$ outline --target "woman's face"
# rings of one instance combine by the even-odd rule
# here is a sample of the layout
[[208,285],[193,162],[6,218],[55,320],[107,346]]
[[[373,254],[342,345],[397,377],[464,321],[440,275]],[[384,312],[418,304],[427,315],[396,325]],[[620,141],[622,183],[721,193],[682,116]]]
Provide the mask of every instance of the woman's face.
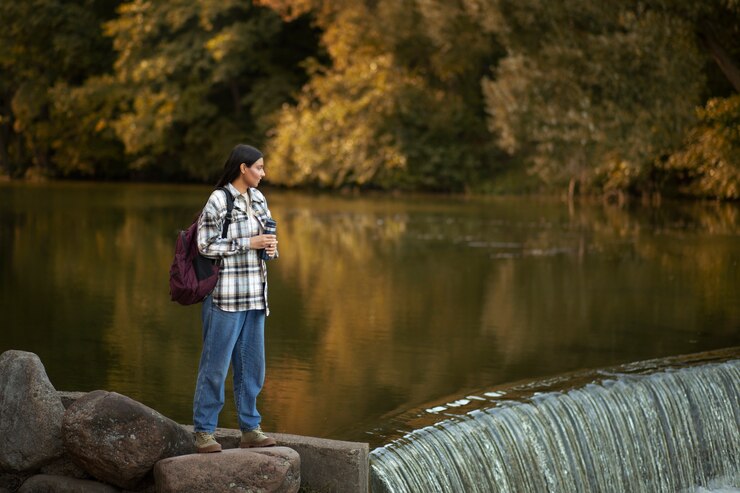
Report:
[[265,176],[264,165],[264,159],[260,157],[252,166],[248,166],[244,163],[240,164],[242,172],[241,176],[245,184],[246,185],[251,188],[256,188],[261,180]]

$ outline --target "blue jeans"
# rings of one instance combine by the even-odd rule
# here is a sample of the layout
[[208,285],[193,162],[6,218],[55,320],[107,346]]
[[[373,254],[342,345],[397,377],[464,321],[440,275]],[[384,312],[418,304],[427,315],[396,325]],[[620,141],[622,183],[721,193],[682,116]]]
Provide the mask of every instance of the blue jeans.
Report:
[[265,310],[251,310],[239,312],[226,312],[217,307],[210,296],[203,303],[202,313],[203,325],[203,343],[194,398],[193,412],[194,416],[194,430],[213,433],[216,428],[219,414],[224,404],[225,382],[230,362],[233,366],[234,396],[240,429],[245,432],[259,427],[261,417],[256,406],[257,397],[263,387],[265,375],[264,329]]

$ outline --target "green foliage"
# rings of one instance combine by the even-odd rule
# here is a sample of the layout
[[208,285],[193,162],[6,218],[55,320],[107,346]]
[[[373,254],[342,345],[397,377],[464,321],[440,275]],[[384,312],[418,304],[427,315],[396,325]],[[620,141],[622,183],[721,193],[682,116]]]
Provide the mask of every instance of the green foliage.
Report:
[[610,193],[661,191],[672,186],[689,195],[737,199],[736,100],[740,79],[740,5],[738,1],[647,0],[623,2],[520,0],[179,0],[32,0],[0,4],[0,174],[209,181],[217,176],[226,153],[237,142],[249,142],[268,150],[268,180],[287,186],[355,187],[496,193],[563,188]]
[[5,47],[0,54],[0,173],[21,174],[31,165],[42,169],[42,174],[59,174],[67,176],[130,177],[157,179],[213,179],[226,152],[239,140],[262,145],[273,114],[307,78],[299,63],[309,54],[315,54],[316,35],[305,18],[286,24],[271,10],[236,1],[164,2],[137,0],[129,2],[31,0],[0,3],[0,39]]
[[665,166],[680,183],[679,190],[684,194],[701,197],[715,197],[723,199],[740,199],[740,94],[727,98],[715,98],[707,102],[706,106],[698,111],[699,125],[690,132],[683,148],[670,157]]
[[557,185],[575,178],[584,185],[600,180],[608,188],[627,188],[644,175],[655,157],[670,152],[693,121],[694,110],[703,88],[703,59],[696,44],[692,25],[676,15],[645,8],[644,4],[561,2],[497,0],[489,23],[509,49],[509,55],[497,66],[494,76],[483,82],[492,130],[498,135],[500,145],[510,153],[523,155],[533,171],[545,181]]
[[31,166],[40,169],[42,174],[53,173],[51,158],[59,124],[52,119],[53,87],[57,84],[80,85],[85,79],[109,69],[110,48],[100,32],[101,15],[105,15],[108,5],[117,3],[91,0],[66,1],[48,0],[30,0],[22,2],[0,2],[0,75],[0,170],[12,175],[23,174]]
[[286,32],[301,35],[291,43],[307,43],[313,34],[298,23],[290,26],[282,22],[276,13],[268,9],[254,6],[249,2],[200,1],[154,2],[135,0],[121,5],[118,18],[106,24],[106,33],[111,36],[118,56],[115,65],[115,80],[124,90],[120,113],[111,124],[132,159],[132,168],[142,176],[212,180],[218,173],[225,154],[237,141],[262,145],[270,116],[304,80],[297,65],[304,49],[282,55],[280,59],[275,58],[275,50],[283,48]]
[[124,178],[128,175],[127,163],[123,158],[123,147],[111,125],[116,113],[117,103],[120,99],[121,88],[117,86],[110,76],[90,77],[83,86],[71,86],[65,83],[58,83],[49,90],[51,101],[51,119],[55,127],[51,147],[54,153],[54,163],[58,172],[64,176],[87,177]]

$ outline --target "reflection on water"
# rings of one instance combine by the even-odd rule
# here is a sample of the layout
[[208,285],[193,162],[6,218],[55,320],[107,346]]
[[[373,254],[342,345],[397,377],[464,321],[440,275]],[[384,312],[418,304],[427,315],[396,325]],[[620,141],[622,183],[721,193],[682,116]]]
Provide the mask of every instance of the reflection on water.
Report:
[[[409,409],[431,407],[443,397],[521,379],[740,344],[740,209],[737,205],[697,204],[628,210],[596,205],[569,208],[559,202],[540,199],[370,198],[334,197],[266,191],[278,223],[281,257],[270,265],[271,316],[267,320],[268,376],[260,404],[266,430],[372,442],[384,440],[373,431]],[[108,389],[129,395],[181,422],[189,422],[200,340],[199,307],[182,307],[169,302],[167,279],[177,229],[186,226],[208,195],[208,187],[136,185],[49,184],[0,186],[0,307],[5,318],[0,336],[0,349],[23,349],[39,353],[56,388],[68,390]],[[230,396],[220,425],[236,427]]]

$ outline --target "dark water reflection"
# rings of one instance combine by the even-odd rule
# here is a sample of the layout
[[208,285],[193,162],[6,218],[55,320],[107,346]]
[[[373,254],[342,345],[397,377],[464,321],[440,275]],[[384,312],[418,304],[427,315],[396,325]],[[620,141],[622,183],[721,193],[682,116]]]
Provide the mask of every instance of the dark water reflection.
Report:
[[[279,225],[281,258],[270,267],[271,314],[267,324],[268,379],[260,403],[268,430],[351,440],[382,441],[373,431],[395,416],[453,395],[517,380],[740,344],[740,208],[732,205],[687,204],[625,210],[599,205],[569,207],[557,201],[540,199],[372,198],[333,197],[266,191]],[[182,307],[169,302],[167,281],[176,230],[189,222],[208,194],[208,188],[184,186],[53,184],[0,186],[0,307],[4,315],[0,349],[23,349],[40,354],[55,387],[66,390],[108,389],[132,396],[180,422],[188,423],[200,343],[199,307]],[[228,402],[220,426],[236,427],[232,402]]]

